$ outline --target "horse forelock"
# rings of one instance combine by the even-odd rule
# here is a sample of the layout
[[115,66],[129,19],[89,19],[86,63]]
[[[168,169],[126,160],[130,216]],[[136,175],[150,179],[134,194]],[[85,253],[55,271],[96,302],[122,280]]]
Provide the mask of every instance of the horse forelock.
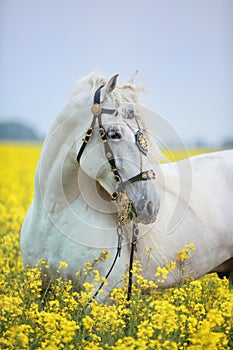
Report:
[[[87,100],[93,101],[94,94],[97,89],[102,85],[106,84],[108,81],[107,77],[97,72],[94,72],[78,81],[75,86],[68,100],[68,102],[79,95],[81,93],[85,92],[87,96]],[[136,86],[131,84],[124,84],[116,87],[112,93],[108,96],[106,98],[105,102],[110,102],[114,101],[118,106],[124,103],[128,103],[137,104],[139,101],[139,92],[144,90],[144,88],[140,86]]]

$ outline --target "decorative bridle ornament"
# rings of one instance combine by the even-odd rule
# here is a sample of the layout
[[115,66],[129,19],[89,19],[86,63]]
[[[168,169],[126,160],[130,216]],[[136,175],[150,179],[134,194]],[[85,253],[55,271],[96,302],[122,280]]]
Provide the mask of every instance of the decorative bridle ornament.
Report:
[[139,129],[135,135],[135,138],[136,144],[138,147],[140,151],[141,152],[145,155],[147,155],[148,149],[148,143],[143,133],[142,133]]
[[[91,110],[93,117],[90,127],[86,131],[84,139],[77,156],[77,162],[80,164],[81,157],[90,139],[93,134],[96,121],[98,121],[99,135],[104,146],[105,155],[110,167],[117,185],[118,185],[118,189],[111,194],[111,198],[114,202],[118,198],[118,223],[117,230],[118,242],[116,255],[110,268],[104,279],[107,279],[111,272],[115,264],[118,257],[120,257],[123,238],[123,225],[133,223],[132,228],[132,236],[129,269],[127,300],[128,302],[131,297],[132,283],[132,270],[134,253],[137,249],[137,239],[139,232],[138,225],[135,221],[137,215],[132,202],[128,197],[125,189],[126,183],[133,183],[137,181],[145,181],[155,179],[155,174],[153,170],[144,171],[143,172],[140,165],[141,172],[127,180],[123,181],[123,180],[117,168],[114,156],[111,148],[108,142],[105,129],[102,123],[101,114],[108,114],[112,115],[116,114],[116,109],[110,109],[102,108],[100,101],[100,96],[101,90],[104,86],[103,84],[95,91],[93,104]],[[141,154],[146,156],[148,152],[148,143],[140,128],[137,120],[136,120],[139,128],[135,135],[135,142]],[[103,281],[86,306],[97,296],[104,283]]]

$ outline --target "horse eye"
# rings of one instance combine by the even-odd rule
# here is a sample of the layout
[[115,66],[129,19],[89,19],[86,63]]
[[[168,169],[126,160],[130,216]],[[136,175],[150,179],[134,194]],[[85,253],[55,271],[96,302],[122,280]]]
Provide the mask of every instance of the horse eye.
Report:
[[114,129],[116,128],[108,130],[107,134],[107,138],[110,139],[121,139],[122,137],[122,135],[119,129]]

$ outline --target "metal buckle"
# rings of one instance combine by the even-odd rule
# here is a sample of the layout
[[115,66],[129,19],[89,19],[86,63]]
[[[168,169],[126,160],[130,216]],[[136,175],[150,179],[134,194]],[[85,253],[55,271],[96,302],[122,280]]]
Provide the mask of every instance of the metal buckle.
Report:
[[93,128],[90,127],[86,132],[86,136],[91,137],[93,133]]
[[121,183],[121,179],[119,175],[114,174],[114,177],[117,183],[120,184]]
[[99,127],[99,133],[101,138],[103,138],[105,135],[106,134],[105,131],[104,127]]
[[111,198],[112,200],[116,200],[118,196],[118,192],[114,191],[116,192],[114,192],[111,194]]

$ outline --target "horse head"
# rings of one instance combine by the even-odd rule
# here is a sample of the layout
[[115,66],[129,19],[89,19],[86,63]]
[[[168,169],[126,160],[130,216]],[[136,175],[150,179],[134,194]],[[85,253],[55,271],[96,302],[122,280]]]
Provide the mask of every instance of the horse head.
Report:
[[136,88],[129,84],[121,87],[117,87],[117,79],[118,75],[114,75],[110,80],[95,88],[92,107],[90,111],[90,122],[84,138],[81,142],[77,140],[77,159],[83,172],[93,179],[95,179],[117,205],[123,215],[119,219],[127,222],[129,211],[129,205],[131,205],[131,214],[134,213],[137,221],[146,224],[153,223],[156,219],[160,203],[155,184],[155,173],[150,167],[147,157],[148,148],[150,144],[143,129]]

